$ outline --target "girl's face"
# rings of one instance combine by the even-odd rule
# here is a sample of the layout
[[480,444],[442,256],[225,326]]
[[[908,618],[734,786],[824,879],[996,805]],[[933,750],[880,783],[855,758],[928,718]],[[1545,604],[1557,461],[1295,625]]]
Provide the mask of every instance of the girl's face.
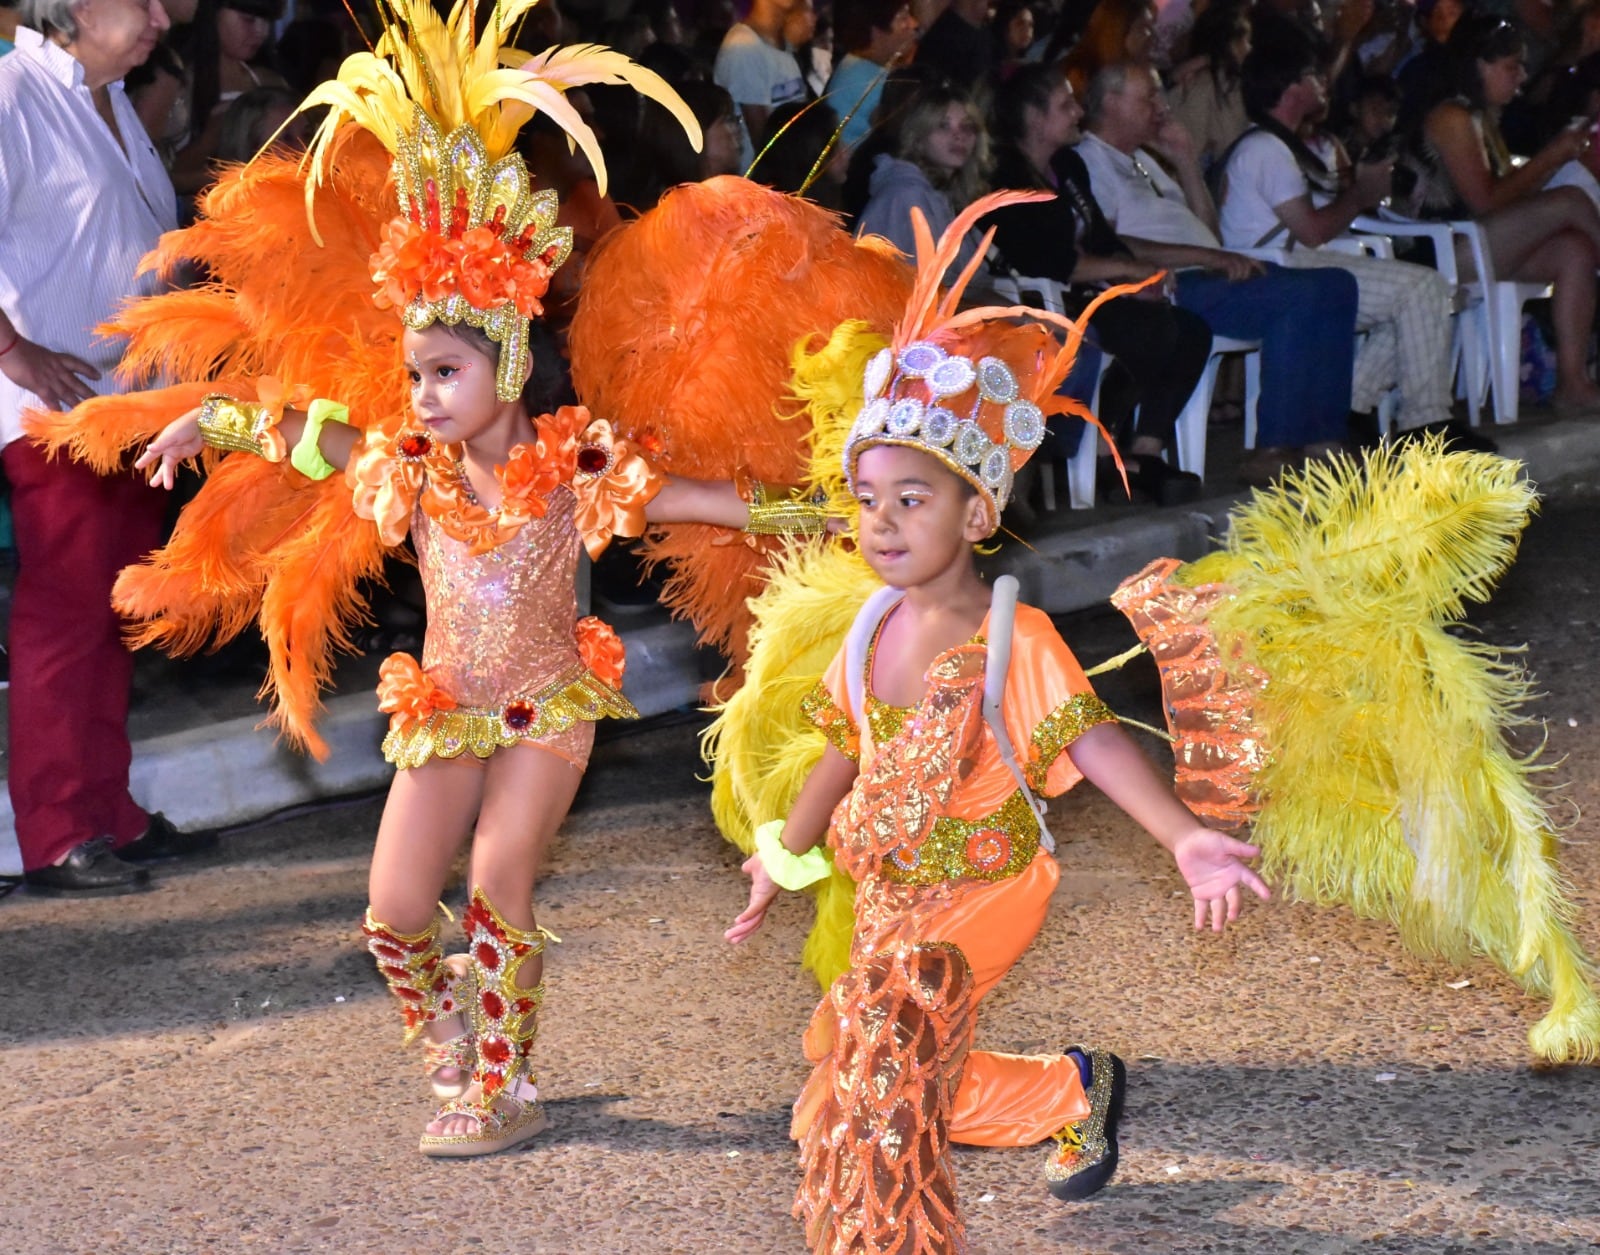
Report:
[[1013,15],[1005,31],[1008,48],[1011,55],[1018,56],[1024,55],[1034,41],[1035,29],[1034,15],[1031,9],[1023,8]]
[[1374,94],[1359,98],[1353,111],[1353,116],[1360,137],[1368,143],[1374,143],[1387,137],[1393,132],[1397,121],[1397,104],[1381,95]]
[[1247,21],[1240,24],[1235,30],[1229,49],[1235,65],[1242,65],[1244,61],[1249,55],[1252,48],[1253,32],[1251,24]]
[[1519,52],[1491,60],[1477,60],[1485,104],[1493,108],[1503,107],[1514,99],[1527,77],[1523,56]]
[[732,114],[723,114],[705,130],[700,162],[703,179],[719,175],[740,173],[740,132],[738,122]]
[[978,138],[977,127],[965,105],[952,102],[924,143],[924,156],[928,163],[936,168],[953,174],[961,170],[974,155]]
[[452,333],[446,326],[436,323],[423,331],[407,329],[401,338],[414,416],[438,440],[452,444],[466,444],[494,429],[497,423],[507,422],[508,409],[526,421],[519,402],[505,403],[496,394],[495,378],[497,361],[471,342]]
[[248,62],[258,54],[265,43],[270,31],[270,23],[266,18],[247,13],[233,8],[223,7],[218,10],[216,19],[219,44],[223,55],[242,62]]
[[856,494],[859,505],[859,541],[862,554],[872,570],[890,586],[905,589],[930,583],[971,559],[970,545],[989,536],[989,511],[985,500],[929,453],[901,446],[881,445],[864,450],[857,461]]
[[1070,85],[1063,81],[1052,92],[1043,111],[1030,107],[1025,110],[1030,132],[1043,145],[1047,144],[1052,151],[1081,140],[1080,122],[1084,113]]
[[1147,61],[1154,39],[1156,20],[1156,10],[1150,6],[1146,6],[1139,13],[1129,28],[1123,44],[1128,60],[1139,63]]

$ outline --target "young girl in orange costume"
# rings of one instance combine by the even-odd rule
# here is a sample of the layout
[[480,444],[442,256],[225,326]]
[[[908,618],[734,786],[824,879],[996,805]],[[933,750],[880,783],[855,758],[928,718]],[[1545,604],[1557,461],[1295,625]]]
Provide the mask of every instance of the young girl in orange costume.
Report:
[[[529,1062],[541,1004],[544,942],[531,906],[536,873],[582,779],[599,718],[637,715],[622,693],[623,647],[606,624],[577,615],[579,541],[595,557],[614,535],[638,536],[649,523],[691,521],[768,533],[816,526],[799,502],[746,502],[734,485],[663,476],[605,421],[576,406],[542,414],[523,395],[533,369],[528,336],[553,272],[572,247],[552,193],[534,191],[510,142],[533,101],[562,121],[559,88],[592,81],[630,81],[694,124],[662,82],[606,49],[552,50],[510,69],[499,43],[529,4],[500,5],[480,46],[471,44],[472,7],[461,3],[443,24],[426,4],[392,3],[396,19],[375,56],[356,55],[305,103],[335,106],[313,150],[310,195],[336,142],[344,152],[332,180],[355,181],[316,202],[326,224],[343,230],[347,248],[378,236],[369,268],[379,308],[394,307],[404,326],[363,327],[348,284],[307,288],[333,311],[322,325],[301,319],[228,352],[344,393],[348,406],[263,377],[238,381],[254,400],[215,393],[154,435],[135,464],[170,489],[178,465],[209,447],[236,452],[219,463],[171,545],[118,584],[119,604],[144,621],[144,638],[189,649],[206,630],[224,635],[256,613],[274,649],[273,689],[285,727],[305,737],[321,654],[353,612],[351,588],[376,539],[387,550],[412,540],[425,587],[429,623],[421,662],[397,653],[382,664],[379,706],[392,715],[383,753],[398,769],[376,838],[364,935],[402,1009],[407,1043],[425,1036],[428,1077],[445,1103],[420,1140],[428,1156],[479,1156],[523,1144],[546,1126]],[[264,218],[296,204],[287,170],[270,162],[237,172],[189,243],[216,251],[236,226],[222,215],[248,207]],[[211,327],[294,302],[272,286],[279,276],[252,271],[252,282],[203,292]],[[444,957],[440,899],[460,846],[471,835],[465,956]],[[373,230],[380,178],[364,181],[359,126],[390,148],[400,215]],[[604,175],[592,134],[575,117],[563,123]],[[410,386],[405,412],[388,409],[398,364]],[[321,250],[307,246],[294,261],[326,266]],[[92,419],[77,415],[74,448]],[[118,415],[126,435],[141,416]],[[308,534],[303,555],[283,549]],[[128,316],[160,323],[159,309]]]
[[1037,935],[1060,874],[1035,795],[1055,796],[1087,776],[1170,852],[1193,893],[1195,925],[1220,929],[1237,915],[1245,889],[1266,898],[1267,887],[1245,862],[1259,851],[1199,823],[1119,727],[1042,611],[1016,606],[1014,629],[976,570],[973,546],[994,535],[1016,471],[1043,437],[1043,411],[1070,364],[1079,335],[1072,323],[1064,350],[1042,326],[1011,324],[1019,310],[953,311],[965,278],[940,302],[936,285],[964,231],[1004,196],[978,203],[951,227],[937,251],[920,227],[919,285],[891,343],[866,366],[863,402],[842,447],[845,478],[859,508],[857,536],[864,561],[886,586],[869,599],[805,710],[829,742],[785,819],[758,828],[749,903],[725,935],[736,944],[758,930],[780,887],[797,889],[828,874],[820,842],[858,884],[849,970],[830,987],[804,1038],[814,1071],[795,1107],[792,1134],[801,1144],[803,1179],[796,1207],[817,1252],[960,1251],[965,1244],[948,1143],[1019,1147],[1055,1137],[1044,1170],[1053,1194],[1078,1199],[1098,1190],[1115,1170],[1124,1067],[1112,1053],[1073,1047],[1058,1055],[1025,1058],[970,1049],[979,1004]]

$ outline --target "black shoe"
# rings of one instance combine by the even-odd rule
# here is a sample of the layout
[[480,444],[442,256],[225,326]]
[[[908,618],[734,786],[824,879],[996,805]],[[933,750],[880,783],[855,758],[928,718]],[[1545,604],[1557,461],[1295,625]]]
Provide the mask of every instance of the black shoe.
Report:
[[24,872],[23,883],[30,892],[51,895],[70,895],[85,896],[123,894],[148,888],[149,871],[126,862],[113,851],[110,837],[98,837],[82,843],[72,849],[62,863]]
[[1074,1046],[1066,1052],[1070,1056],[1075,1053],[1089,1060],[1091,1071],[1086,1089],[1090,1104],[1090,1114],[1057,1133],[1045,1164],[1046,1184],[1052,1195],[1065,1201],[1079,1201],[1101,1190],[1114,1174],[1118,1161],[1117,1129],[1126,1089],[1126,1071],[1123,1062],[1113,1053]]
[[151,814],[148,828],[142,836],[117,850],[116,854],[120,859],[133,863],[150,863],[176,860],[209,851],[218,845],[218,836],[215,830],[199,830],[187,833],[179,831],[159,812]]
[[[1129,454],[1123,459],[1134,500],[1143,500],[1163,506],[1186,504],[1199,500],[1204,489],[1200,475],[1179,470],[1156,454]],[[1103,458],[1097,470],[1097,490],[1103,494],[1122,495],[1122,481],[1111,458]]]

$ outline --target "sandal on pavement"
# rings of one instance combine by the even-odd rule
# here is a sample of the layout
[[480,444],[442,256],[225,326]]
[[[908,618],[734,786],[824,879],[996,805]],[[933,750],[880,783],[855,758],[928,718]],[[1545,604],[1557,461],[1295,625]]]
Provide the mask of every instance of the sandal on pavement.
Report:
[[500,1092],[494,1104],[488,1105],[465,1099],[452,1100],[441,1107],[436,1119],[457,1115],[467,1116],[477,1122],[477,1128],[466,1134],[445,1135],[423,1134],[418,1147],[423,1155],[436,1158],[479,1157],[513,1149],[531,1140],[548,1126],[548,1118],[543,1105],[537,1102],[537,1086],[519,1078],[508,1088]]
[[1052,1135],[1055,1142],[1048,1154],[1044,1170],[1047,1186],[1053,1196],[1068,1202],[1082,1200],[1101,1190],[1114,1174],[1118,1161],[1117,1129],[1126,1088],[1126,1069],[1120,1058],[1111,1052],[1072,1047],[1066,1052],[1069,1056],[1075,1053],[1089,1061],[1090,1075],[1087,1092],[1090,1104],[1090,1114]]
[[475,888],[463,919],[474,990],[472,998],[463,1005],[470,1013],[477,1057],[472,1077],[477,1096],[446,1102],[438,1117],[461,1115],[475,1120],[477,1128],[462,1134],[422,1134],[418,1149],[429,1157],[474,1157],[501,1152],[524,1144],[548,1126],[547,1115],[537,1100],[536,1080],[529,1063],[545,992],[543,983],[524,988],[515,979],[522,965],[543,952],[549,934],[542,929],[522,930],[506,922],[479,888]]

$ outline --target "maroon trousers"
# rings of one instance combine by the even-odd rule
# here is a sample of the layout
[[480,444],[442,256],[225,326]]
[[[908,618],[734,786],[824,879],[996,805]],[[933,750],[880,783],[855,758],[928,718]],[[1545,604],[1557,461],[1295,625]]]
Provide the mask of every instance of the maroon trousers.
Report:
[[141,558],[159,543],[166,496],[130,473],[105,478],[64,457],[51,461],[27,438],[11,441],[0,454],[11,489],[19,568],[10,623],[9,788],[24,868],[31,870],[51,865],[82,841],[107,834],[120,846],[141,836],[149,819],[128,793],[131,746],[126,727],[133,661],[121,638],[122,622],[109,603],[117,572]]

